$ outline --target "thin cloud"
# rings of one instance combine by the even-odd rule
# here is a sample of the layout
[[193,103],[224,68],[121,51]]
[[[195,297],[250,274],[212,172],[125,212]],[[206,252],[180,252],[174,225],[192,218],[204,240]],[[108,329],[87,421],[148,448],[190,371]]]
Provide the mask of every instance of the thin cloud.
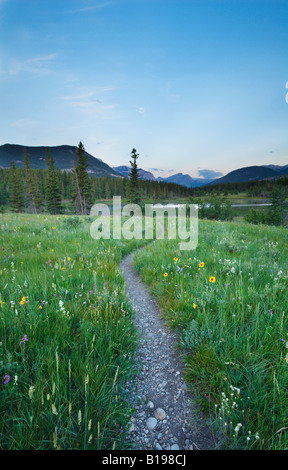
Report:
[[203,170],[198,170],[198,175],[206,179],[214,179],[223,176],[223,174],[222,172],[206,169],[201,169]]
[[39,121],[38,121],[25,118],[14,121],[11,123],[11,127],[13,127],[19,129],[29,129],[39,126]]
[[[99,86],[91,90],[87,89],[87,92],[85,88],[82,88],[75,90],[75,94],[61,96],[60,98],[61,100],[70,101],[74,101],[83,100],[92,97],[96,95],[100,95],[106,93],[116,90],[117,88],[113,86]],[[99,99],[96,99],[92,101],[95,101],[100,103],[103,102]]]
[[[85,108],[90,107],[90,108],[92,107],[101,105],[101,101],[97,100],[91,100],[89,101],[70,101],[69,105],[73,107]],[[115,105],[107,105],[102,107],[107,109],[109,108],[117,106]]]
[[137,110],[139,114],[144,115],[146,114],[146,109],[143,107],[138,107]]
[[67,107],[81,113],[81,115],[89,119],[93,118],[97,119],[101,119],[110,120],[115,118],[115,112],[117,108],[117,104],[113,103],[109,104],[104,104],[98,100],[89,100],[73,100],[65,102]]
[[172,173],[176,171],[172,169],[168,170],[161,169],[157,168],[148,168],[149,171],[162,172],[162,173],[165,172]]
[[48,74],[52,72],[51,65],[58,55],[56,52],[55,53],[42,56],[38,56],[23,60],[16,59],[14,58],[10,59],[6,67],[4,66],[1,72],[2,77],[6,77],[17,76],[22,74],[26,74],[34,76],[39,76]]
[[93,91],[83,94],[79,95],[71,95],[63,96],[59,99],[68,101],[73,100],[81,100],[87,98],[88,98],[94,95],[96,93]]
[[101,9],[108,7],[114,4],[116,2],[112,1],[110,1],[106,2],[100,3],[96,5],[88,6],[71,10],[70,9],[67,13],[73,14],[76,13],[83,13]]
[[59,55],[56,53],[52,53],[54,54],[49,54],[44,56],[40,56],[29,59],[26,60],[26,63],[41,63],[53,60]]
[[153,168],[149,168],[147,169],[151,171],[164,172],[164,170],[163,169]]

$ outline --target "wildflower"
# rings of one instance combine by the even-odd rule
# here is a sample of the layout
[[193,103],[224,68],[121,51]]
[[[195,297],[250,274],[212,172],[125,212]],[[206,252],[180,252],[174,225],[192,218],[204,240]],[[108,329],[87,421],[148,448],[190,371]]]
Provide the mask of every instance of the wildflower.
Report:
[[173,261],[178,261],[178,258],[176,257],[172,258],[175,260]]
[[237,435],[242,426],[242,424],[240,423],[238,423],[235,428],[235,431],[236,435]]
[[27,343],[28,339],[26,333],[20,342],[20,346],[21,344],[25,344],[26,341]]
[[167,277],[168,275],[168,273],[166,271],[164,274],[164,277]]
[[197,304],[193,303],[193,309],[196,309],[196,305]]
[[7,384],[10,380],[11,377],[9,375],[5,375],[4,380],[4,384]]
[[212,275],[209,279],[210,284],[211,283],[214,283],[216,280],[217,279],[213,276]]
[[55,227],[52,227],[53,230],[55,230]]
[[199,268],[205,267],[204,266],[204,262],[202,262],[199,264]]
[[25,300],[26,298],[27,297],[23,296],[20,302],[20,305],[24,305],[25,304]]
[[35,392],[35,386],[30,386],[29,389],[28,394],[30,399],[32,400],[34,392]]

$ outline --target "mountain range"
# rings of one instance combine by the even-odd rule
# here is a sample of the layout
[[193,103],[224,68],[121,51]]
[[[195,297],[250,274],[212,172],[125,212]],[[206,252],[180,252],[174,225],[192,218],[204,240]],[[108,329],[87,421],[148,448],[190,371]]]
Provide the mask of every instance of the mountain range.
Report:
[[[48,148],[55,162],[55,166],[61,170],[66,171],[71,171],[75,164],[75,159],[77,147],[75,146],[64,145],[58,146],[43,146],[37,147],[8,144],[0,145],[0,168],[9,167],[12,161],[14,161],[16,167],[25,168],[24,157],[25,152],[29,154],[30,166],[33,169],[46,169],[47,167],[45,158],[46,154],[46,149]],[[87,171],[91,174],[94,174],[98,177],[110,176],[113,177],[122,177],[122,175],[101,160],[93,156],[86,152],[88,165]]]
[[254,181],[258,180],[258,181],[270,179],[277,179],[283,176],[288,175],[288,165],[281,166],[275,165],[265,165],[261,166],[254,166],[244,167],[230,172],[223,177],[218,178],[210,183],[211,184],[235,183],[244,182]]
[[[197,178],[192,178],[189,174],[178,173],[165,178],[161,177],[154,178],[156,177],[150,172],[142,169],[138,169],[139,174],[140,178],[144,180],[157,181],[161,181],[169,183],[173,183],[184,186],[189,187],[195,187],[204,185],[209,183],[214,180],[211,179]],[[132,168],[128,166],[118,166],[113,168],[124,176],[128,177]]]
[[[156,179],[152,172],[138,168],[140,179],[154,181],[162,181],[176,184],[188,187],[194,187],[227,183],[233,183],[271,179],[276,179],[288,174],[288,165],[281,166],[272,165],[250,166],[234,170],[222,177],[213,179],[201,178],[192,178],[189,174],[178,173],[166,178],[158,177]],[[5,144],[0,146],[0,168],[10,167],[12,160],[17,167],[24,167],[24,153],[28,152],[30,163],[30,167],[34,169],[47,169],[45,158],[47,148],[48,148],[55,162],[55,166],[64,171],[71,171],[75,164],[75,159],[77,147],[68,145],[54,146],[44,146],[36,147],[13,144]],[[112,167],[97,158],[86,152],[88,164],[88,172],[99,177],[110,176],[114,178],[128,177],[131,170],[130,166],[121,165],[123,166]]]
[[[139,168],[138,171],[138,172],[140,179],[153,181],[157,181],[156,180],[153,174],[150,172]],[[126,177],[128,177],[131,171],[131,168],[132,167],[123,165],[121,166],[114,167],[115,170],[121,174]]]

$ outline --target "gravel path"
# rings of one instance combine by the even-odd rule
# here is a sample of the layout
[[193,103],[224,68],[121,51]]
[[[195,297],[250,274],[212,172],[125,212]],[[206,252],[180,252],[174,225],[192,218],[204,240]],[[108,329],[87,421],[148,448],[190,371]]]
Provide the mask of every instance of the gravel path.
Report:
[[121,262],[121,269],[126,280],[126,290],[131,303],[136,313],[135,321],[140,337],[140,345],[137,354],[140,364],[140,373],[132,385],[131,402],[136,409],[132,419],[129,434],[129,441],[133,443],[133,449],[146,450],[209,450],[216,449],[211,429],[197,408],[183,378],[183,366],[179,353],[176,349],[177,335],[167,328],[161,318],[161,314],[156,302],[151,296],[132,264],[133,252]]

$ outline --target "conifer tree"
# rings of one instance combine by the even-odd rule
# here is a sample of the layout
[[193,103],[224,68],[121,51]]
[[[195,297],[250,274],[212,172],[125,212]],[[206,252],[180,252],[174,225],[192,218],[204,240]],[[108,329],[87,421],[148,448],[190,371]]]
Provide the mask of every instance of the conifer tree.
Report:
[[129,176],[129,180],[127,181],[126,194],[127,198],[130,203],[139,204],[141,200],[141,195],[139,181],[139,176],[137,164],[138,155],[135,148],[133,148],[131,153],[131,157],[132,159],[130,162],[131,166],[131,170]]
[[57,172],[55,166],[54,160],[51,155],[48,147],[46,153],[46,162],[48,169],[47,173],[46,190],[46,197],[47,209],[49,213],[54,214],[61,213],[62,211],[61,196],[60,192]]
[[30,162],[28,153],[25,152],[24,156],[25,168],[25,192],[26,206],[31,208],[32,212],[38,213],[40,209],[42,204],[42,200],[39,188],[38,180],[36,171],[32,171],[30,167]]
[[19,168],[16,168],[14,161],[11,162],[10,175],[10,202],[13,210],[17,212],[20,212],[24,210],[24,194],[22,176],[20,173]]
[[74,197],[76,210],[79,214],[83,215],[87,215],[89,209],[91,205],[91,185],[89,180],[89,176],[87,171],[88,165],[87,161],[88,157],[86,152],[84,146],[80,140],[80,142],[77,149],[76,162],[75,168],[73,169],[75,188],[75,193]]

